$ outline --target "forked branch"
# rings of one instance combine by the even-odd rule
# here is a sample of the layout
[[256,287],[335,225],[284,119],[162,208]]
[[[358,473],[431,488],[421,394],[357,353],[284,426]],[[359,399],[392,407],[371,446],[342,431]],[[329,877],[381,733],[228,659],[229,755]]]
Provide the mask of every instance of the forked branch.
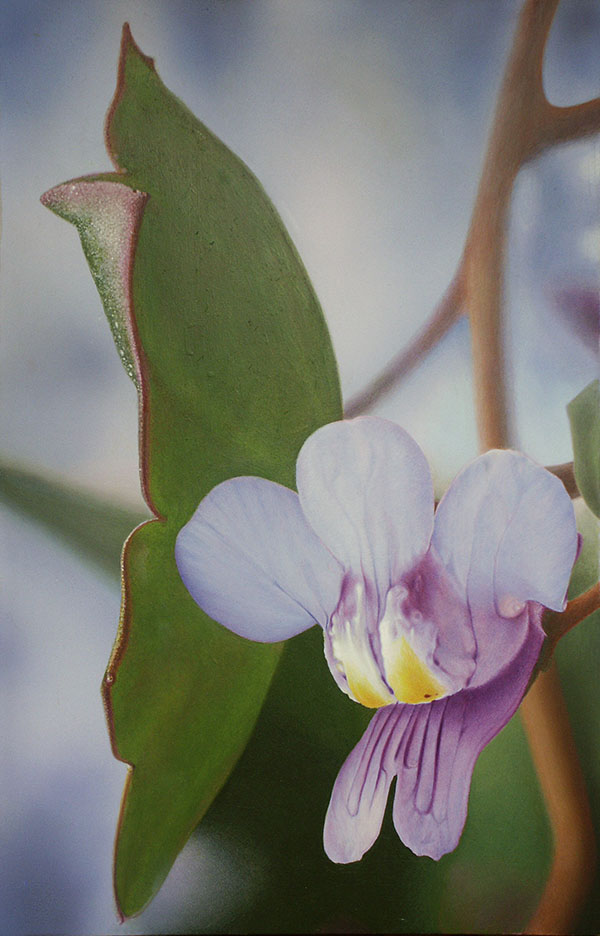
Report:
[[[548,132],[549,106],[542,89],[542,67],[545,46],[558,0],[525,0],[500,95],[465,252],[465,305],[470,316],[478,430],[481,449],[511,446],[503,342],[503,280],[507,219],[513,183],[520,166],[554,140]],[[526,933],[568,934],[591,885],[595,860],[594,834],[588,800],[558,676],[554,668],[539,676],[521,706],[522,718],[553,831],[554,857],[548,884]]]
[[463,300],[463,279],[460,269],[443,298],[429,320],[407,347],[400,351],[375,379],[349,401],[345,407],[345,418],[351,418],[370,410],[375,403],[395,386],[401,377],[405,376],[413,370],[433,347],[439,342],[459,316]]
[[[524,0],[499,95],[471,221],[458,271],[447,294],[417,337],[365,389],[346,404],[347,417],[369,410],[387,393],[436,345],[463,311],[470,316],[477,423],[481,450],[510,447],[509,404],[505,375],[503,337],[503,284],[507,222],[514,181],[521,167],[549,147],[600,131],[600,98],[567,108],[550,105],[543,90],[543,64],[546,45],[559,0]],[[554,934],[569,933],[593,880],[595,861],[594,833],[583,778],[556,669],[540,675],[521,705],[521,713],[539,780],[547,805],[554,838],[554,859],[549,879],[538,909],[525,932]],[[571,466],[565,465],[549,469],[562,479],[571,497],[578,494]],[[598,601],[595,592],[566,611],[575,617],[587,609],[586,601]]]
[[[485,241],[497,239],[504,241],[508,208],[513,185],[520,168],[549,147],[600,132],[600,98],[567,107],[557,107],[547,100],[543,87],[543,67],[545,48],[559,0],[528,0],[523,7],[498,97],[493,124],[464,250],[452,283],[429,319],[416,335],[367,386],[348,401],[344,413],[349,418],[368,411],[410,373],[448,331],[464,310],[465,271],[479,268],[481,252],[489,254]],[[477,388],[486,382],[482,374],[476,372]],[[493,362],[486,361],[484,366],[492,365],[488,380],[494,382]],[[466,276],[472,283],[477,273],[472,272]],[[498,399],[496,410],[500,410],[504,400]]]

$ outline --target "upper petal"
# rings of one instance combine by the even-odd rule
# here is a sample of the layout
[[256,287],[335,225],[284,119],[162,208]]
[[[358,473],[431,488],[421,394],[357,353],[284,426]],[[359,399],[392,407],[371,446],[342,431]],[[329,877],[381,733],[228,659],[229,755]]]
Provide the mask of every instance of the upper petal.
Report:
[[417,855],[426,855],[437,860],[457,846],[466,819],[468,798],[473,769],[480,752],[511,718],[520,703],[539,654],[544,634],[539,624],[542,608],[538,606],[530,606],[527,635],[521,651],[506,669],[492,681],[477,689],[468,689],[426,706],[415,706],[413,716],[403,729],[395,732],[395,768],[398,776],[393,813],[395,827],[402,841]]
[[563,485],[557,478],[525,456],[511,451],[491,451],[479,457],[459,474],[442,499],[436,513],[432,546],[454,578],[470,608],[477,645],[477,669],[470,686],[481,685],[493,677],[519,652],[527,633],[526,602],[533,601],[558,610],[562,608],[577,548],[577,536],[572,505]]
[[406,432],[394,423],[376,417],[360,417],[353,420],[331,423],[316,431],[303,445],[297,463],[297,484],[302,508],[308,521],[320,538],[345,567],[373,582],[381,605],[390,586],[426,552],[430,540],[433,520],[433,488],[428,464],[420,448]]
[[193,516],[178,534],[175,553],[180,575],[192,597],[209,616],[243,637],[262,642],[273,642],[291,637],[316,623],[325,624],[328,616],[335,608],[339,597],[342,579],[342,567],[319,540],[304,518],[297,495],[285,487],[260,478],[243,477],[229,480],[217,486],[202,501]]
[[432,542],[446,566],[465,590],[469,603],[487,607],[493,602],[498,613],[502,613],[506,598],[511,597],[522,603],[533,600],[555,610],[562,610],[577,546],[577,535],[573,507],[562,482],[548,471],[518,452],[493,450],[477,458],[458,475],[440,502],[436,515]]

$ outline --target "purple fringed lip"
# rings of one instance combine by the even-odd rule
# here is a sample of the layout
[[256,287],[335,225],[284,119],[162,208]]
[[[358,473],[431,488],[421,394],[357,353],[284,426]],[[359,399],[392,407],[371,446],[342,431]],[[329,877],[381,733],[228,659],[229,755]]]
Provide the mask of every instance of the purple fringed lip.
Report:
[[339,771],[326,817],[324,836],[326,853],[336,862],[357,861],[378,837],[392,780],[397,777],[393,815],[398,835],[415,853],[437,858],[456,847],[465,819],[471,775],[478,753],[512,716],[523,696],[544,639],[540,621],[544,607],[561,611],[578,546],[573,507],[561,481],[525,456],[512,451],[491,451],[473,461],[459,474],[442,499],[434,516],[432,480],[425,457],[411,437],[396,424],[372,416],[322,426],[305,442],[297,462],[297,493],[260,478],[238,478],[222,483],[205,498],[177,538],[176,559],[182,579],[194,599],[213,618],[245,638],[268,642],[289,638],[317,623],[324,629],[326,659],[337,685],[354,700],[377,710],[365,734]]

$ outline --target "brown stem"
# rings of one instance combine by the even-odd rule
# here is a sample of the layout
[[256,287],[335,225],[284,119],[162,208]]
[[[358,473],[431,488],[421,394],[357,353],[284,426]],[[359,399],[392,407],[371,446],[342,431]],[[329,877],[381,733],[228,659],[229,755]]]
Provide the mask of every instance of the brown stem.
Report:
[[[432,318],[407,349],[399,354],[369,386],[349,402],[345,414],[350,417],[371,408],[438,342],[465,306],[471,321],[477,423],[481,449],[510,446],[509,409],[505,377],[502,323],[503,278],[507,221],[512,188],[520,167],[547,147],[600,130],[600,99],[564,109],[551,105],[544,96],[542,71],[545,47],[559,0],[525,0],[501,88],[459,273]],[[526,933],[568,933],[589,889],[594,874],[595,848],[593,828],[583,778],[556,669],[552,668],[537,679],[521,706],[522,717],[553,831],[554,855],[550,876],[536,912]],[[551,468],[561,479],[572,497],[578,494],[571,465]],[[565,614],[580,614],[585,608],[583,602],[569,606]]]
[[566,142],[596,133],[600,131],[600,97],[576,105],[564,107],[559,107],[546,103],[546,120],[540,135],[539,149]]
[[[465,252],[465,305],[470,317],[478,431],[481,449],[510,446],[509,410],[505,377],[502,324],[503,278],[507,219],[513,183],[520,166],[544,145],[549,106],[543,93],[542,74],[544,50],[558,0],[525,0],[499,96]],[[581,771],[557,674],[552,670],[537,679],[520,708],[538,778],[545,798],[554,838],[554,859],[548,884],[527,932],[567,933],[590,886],[594,855],[593,829]]]
[[550,638],[554,647],[562,637],[591,614],[600,609],[600,582],[582,594],[568,602],[566,609],[562,612],[553,614],[549,618],[548,623],[543,625],[551,637]]
[[430,319],[409,345],[405,348],[384,368],[382,372],[361,391],[349,400],[345,407],[345,418],[351,418],[367,411],[402,378],[407,375],[446,333],[459,316],[461,310],[463,295],[463,281],[460,268],[448,290],[440,302]]
[[584,593],[567,603],[567,607],[562,614],[563,624],[563,634],[566,633],[592,613],[600,609],[600,583],[597,584]]
[[554,838],[554,857],[550,873],[538,907],[525,930],[525,934],[569,934],[584,902],[594,877],[596,850],[592,818],[582,774],[556,667],[553,663],[548,671],[539,675],[533,687],[521,705],[521,715],[545,800]]
[[[528,0],[524,4],[498,99],[493,125],[463,257],[451,286],[422,329],[405,349],[398,353],[374,380],[348,402],[345,412],[348,419],[369,410],[410,372],[441,339],[460,315],[463,307],[463,276],[466,265],[477,270],[482,262],[482,252],[491,263],[495,251],[489,251],[488,244],[498,238],[503,242],[509,198],[514,180],[521,166],[551,146],[600,132],[600,98],[567,107],[558,107],[547,102],[543,88],[543,62],[546,43],[559,0]],[[491,418],[500,426],[506,417],[505,399],[500,395],[492,404],[492,394],[478,392],[493,383],[502,360],[493,354],[475,370],[478,397],[484,396],[493,410]],[[502,256],[497,256],[495,268],[489,270],[488,283],[501,280]],[[496,322],[498,318],[493,308],[494,296],[489,296],[484,305],[483,319],[488,315]],[[493,292],[498,296],[502,293],[497,287]]]
[[573,499],[581,496],[578,487],[574,474],[574,467],[572,462],[556,465],[547,467],[547,470],[556,476],[562,481],[569,496]]
[[504,367],[502,323],[503,276],[507,219],[513,184],[520,167],[532,151],[537,150],[540,128],[546,114],[546,101],[543,90],[542,73],[544,50],[558,0],[526,0],[523,6],[498,99],[466,247],[465,297],[471,320],[476,407],[481,450],[509,446],[508,403]]

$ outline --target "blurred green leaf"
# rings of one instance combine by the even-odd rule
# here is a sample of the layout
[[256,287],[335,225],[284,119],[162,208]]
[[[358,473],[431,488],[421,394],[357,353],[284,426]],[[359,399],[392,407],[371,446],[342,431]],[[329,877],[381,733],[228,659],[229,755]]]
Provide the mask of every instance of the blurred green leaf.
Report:
[[[596,834],[596,841],[600,844],[600,759],[598,755],[598,727],[600,723],[600,694],[598,690],[598,674],[600,670],[600,611],[596,611],[565,635],[557,647],[556,658],[574,737],[585,778]],[[600,549],[600,530],[597,520],[585,504],[580,500],[575,503],[578,527],[583,539],[583,546],[570,583],[569,598],[573,598],[591,588],[599,580]],[[595,880],[575,933],[584,934],[600,932],[600,865],[597,863]]]
[[125,26],[116,94],[108,117],[107,141],[118,172],[73,181],[43,196],[47,206],[76,224],[125,360],[140,386],[142,483],[147,501],[159,519],[143,525],[127,542],[124,553],[124,595],[120,632],[105,679],[105,697],[115,754],[134,766],[126,787],[117,837],[115,883],[118,905],[126,917],[138,913],[155,894],[177,854],[226,779],[249,738],[282,649],[248,642],[210,621],[191,600],[178,576],[173,551],[176,535],[207,491],[227,477],[252,473],[293,487],[295,459],[304,439],[320,425],[342,417],[336,366],[322,314],[301,262],[275,210],[251,172],[167,90]]
[[569,403],[567,408],[570,422],[574,454],[574,470],[577,483],[582,496],[589,507],[596,516],[600,518],[600,380],[596,380],[591,383]]
[[9,463],[0,463],[0,498],[11,507],[41,523],[64,542],[89,559],[107,573],[120,579],[120,566],[119,559],[124,541],[134,527],[143,522],[149,515],[122,508],[116,507],[86,492],[75,489],[48,477]]

